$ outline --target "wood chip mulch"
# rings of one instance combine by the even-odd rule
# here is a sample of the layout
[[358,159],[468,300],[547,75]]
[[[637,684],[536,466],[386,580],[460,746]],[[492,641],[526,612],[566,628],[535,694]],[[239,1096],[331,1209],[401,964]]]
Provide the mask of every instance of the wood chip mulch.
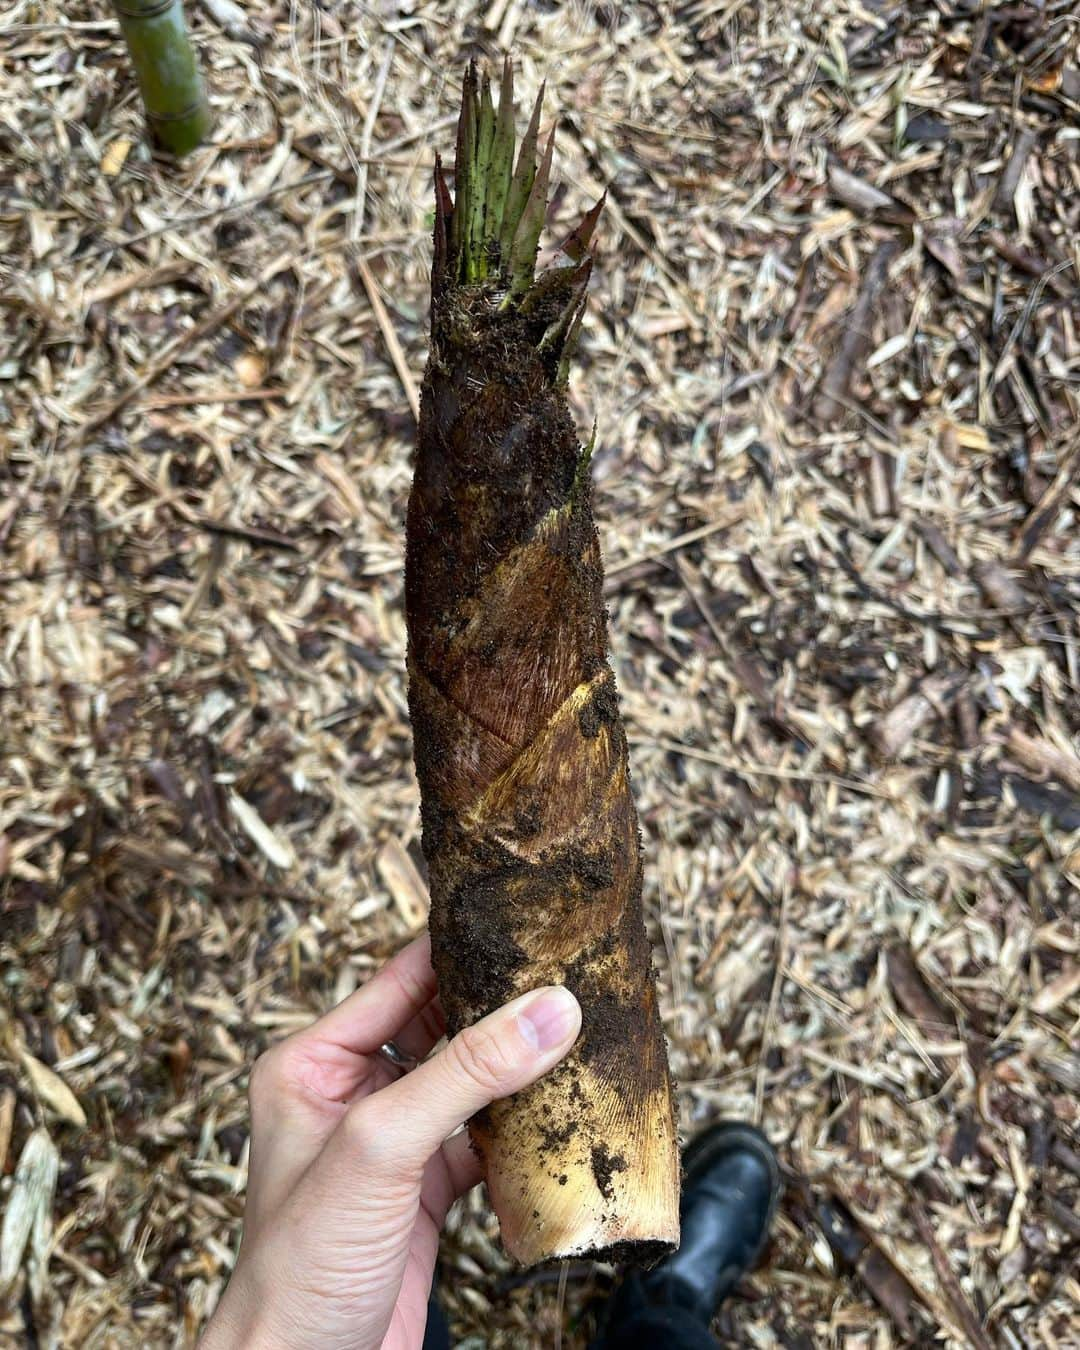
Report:
[[[457,83],[466,55],[514,53],[523,98],[545,78],[559,127],[551,237],[608,186],[598,268],[571,394],[583,433],[599,418],[595,469],[615,658],[646,842],[646,892],[685,1131],[722,1116],[760,1121],[780,1150],[788,1185],[767,1259],[720,1315],[721,1334],[753,1347],[1080,1345],[1080,904],[1080,24],[1072,1],[700,0],[684,4],[243,5],[217,0],[188,6],[215,110],[214,140],[177,167],[149,155],[125,51],[103,0],[11,0],[0,21],[0,1306],[0,1346],[189,1347],[226,1282],[237,1244],[247,1163],[246,1078],[255,1055],[363,982],[424,920],[417,803],[403,685],[402,547],[415,393],[425,357],[432,154],[450,152]],[[611,1270],[585,1264],[523,1275],[508,1268],[479,1194],[455,1213],[444,1247],[444,1296],[464,1347],[584,1346]]]

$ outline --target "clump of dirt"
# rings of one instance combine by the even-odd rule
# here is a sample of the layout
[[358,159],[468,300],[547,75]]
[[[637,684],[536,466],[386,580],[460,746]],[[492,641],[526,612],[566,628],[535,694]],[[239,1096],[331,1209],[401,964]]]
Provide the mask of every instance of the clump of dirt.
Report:
[[588,739],[593,739],[598,735],[602,725],[617,725],[619,720],[618,699],[613,679],[606,679],[594,686],[590,697],[578,713],[578,722],[583,736]]
[[579,1125],[578,1120],[570,1120],[558,1127],[550,1126],[540,1126],[541,1144],[541,1151],[554,1150],[562,1148],[572,1139],[577,1132]]
[[597,891],[611,886],[614,882],[614,868],[612,859],[605,852],[588,850],[578,847],[567,850],[566,860],[573,873],[581,880],[589,891]]
[[640,996],[623,998],[611,990],[602,987],[598,980],[585,980],[574,991],[583,1009],[580,1057],[604,1078],[614,1083],[633,1084],[636,1092],[650,1092],[657,1084],[655,1056],[649,1054],[647,1024]]
[[514,994],[514,977],[527,960],[527,954],[514,937],[516,915],[507,903],[508,881],[523,869],[518,862],[513,868],[500,867],[469,872],[451,891],[444,904],[433,906],[429,919],[434,961],[450,1029],[456,1030],[468,1020],[495,1010]]
[[635,1097],[647,1095],[663,1085],[667,1072],[653,979],[632,986],[613,976],[611,961],[616,954],[624,971],[651,970],[651,957],[639,910],[630,904],[617,925],[584,952],[568,967],[566,983],[582,1006],[582,1029],[576,1053],[582,1062],[613,1083],[634,1085]]
[[611,1199],[613,1195],[612,1177],[615,1173],[625,1171],[627,1166],[625,1159],[619,1154],[611,1154],[603,1143],[594,1144],[591,1153],[591,1161],[593,1174],[600,1193],[606,1199]]
[[518,805],[514,815],[514,827],[516,835],[519,839],[524,840],[534,837],[539,831],[543,822],[543,810],[540,802],[535,795],[524,796]]
[[604,1248],[596,1249],[583,1255],[595,1261],[607,1263],[621,1267],[634,1267],[642,1269],[648,1269],[654,1266],[674,1249],[674,1244],[660,1241],[635,1241],[616,1243]]

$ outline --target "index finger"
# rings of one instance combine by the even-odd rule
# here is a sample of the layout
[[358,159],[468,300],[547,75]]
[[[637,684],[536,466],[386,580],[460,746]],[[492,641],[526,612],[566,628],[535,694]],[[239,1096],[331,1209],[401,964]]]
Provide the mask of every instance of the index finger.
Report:
[[299,1035],[305,1039],[332,1044],[358,1055],[373,1054],[430,1004],[437,991],[436,978],[431,965],[430,938],[426,931],[400,951],[369,981]]

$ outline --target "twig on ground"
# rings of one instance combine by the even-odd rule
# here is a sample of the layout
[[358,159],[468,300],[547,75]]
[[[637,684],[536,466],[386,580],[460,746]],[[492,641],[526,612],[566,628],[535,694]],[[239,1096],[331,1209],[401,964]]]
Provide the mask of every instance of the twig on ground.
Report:
[[836,418],[843,406],[840,400],[846,396],[856,367],[868,351],[872,340],[872,316],[887,278],[889,265],[899,250],[898,242],[890,239],[879,244],[868,266],[857,300],[849,318],[837,353],[823,380],[821,390],[814,402],[814,415],[827,424]]

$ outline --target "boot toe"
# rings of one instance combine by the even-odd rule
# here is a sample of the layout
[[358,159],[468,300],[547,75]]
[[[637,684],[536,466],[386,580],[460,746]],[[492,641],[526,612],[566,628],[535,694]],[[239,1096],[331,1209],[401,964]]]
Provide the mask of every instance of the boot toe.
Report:
[[692,1308],[707,1321],[746,1272],[752,1268],[765,1244],[780,1189],[779,1170],[774,1151],[763,1134],[752,1126],[725,1123],[706,1130],[686,1149],[682,1212],[682,1241],[679,1249],[642,1278],[645,1287],[661,1299]]

